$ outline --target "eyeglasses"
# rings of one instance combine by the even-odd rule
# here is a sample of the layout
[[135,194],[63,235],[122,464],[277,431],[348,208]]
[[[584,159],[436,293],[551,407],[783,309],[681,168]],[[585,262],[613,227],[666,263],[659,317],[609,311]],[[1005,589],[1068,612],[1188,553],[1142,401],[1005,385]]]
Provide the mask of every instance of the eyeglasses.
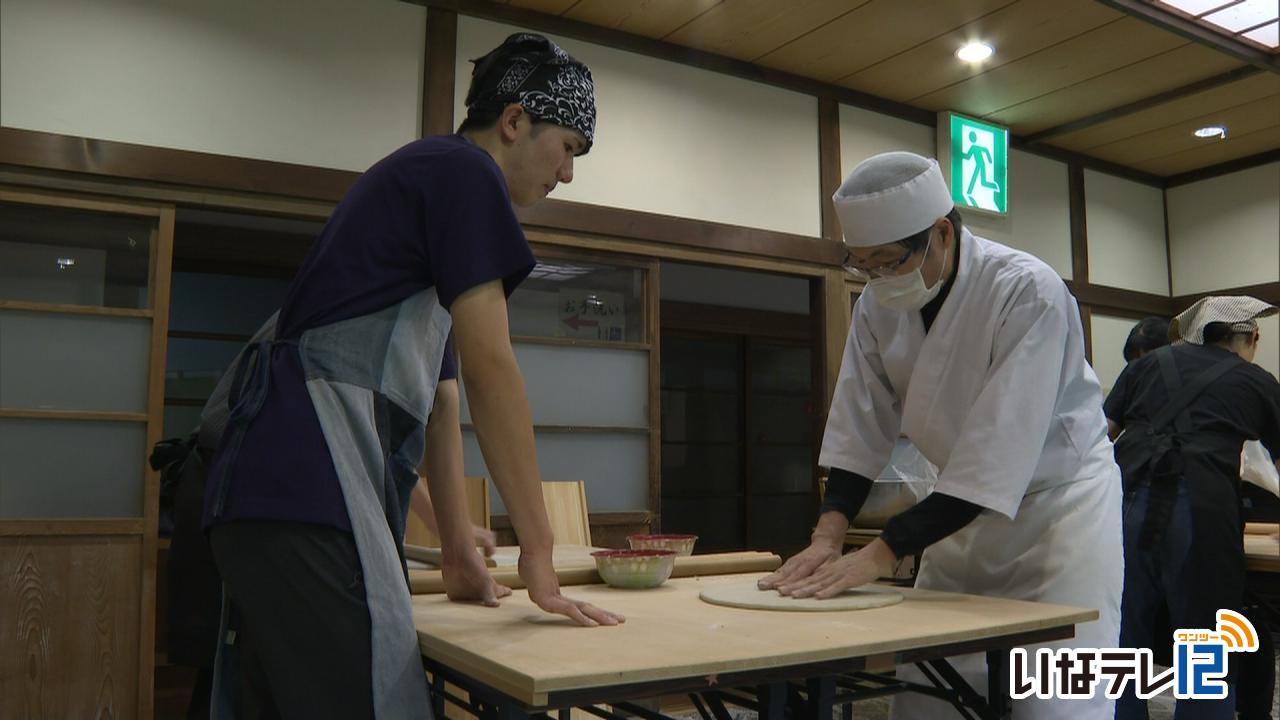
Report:
[[857,276],[870,277],[883,277],[896,275],[898,270],[905,264],[916,251],[908,248],[900,258],[891,262],[872,267],[864,267],[856,264],[850,251],[846,247],[846,253],[842,264],[845,270]]

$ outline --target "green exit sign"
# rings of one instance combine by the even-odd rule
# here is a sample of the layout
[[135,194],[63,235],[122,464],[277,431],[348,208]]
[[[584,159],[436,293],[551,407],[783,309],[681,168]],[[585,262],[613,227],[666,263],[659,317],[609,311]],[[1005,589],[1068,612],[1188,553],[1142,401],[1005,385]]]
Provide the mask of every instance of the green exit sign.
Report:
[[957,206],[1003,215],[1007,214],[1009,193],[1008,174],[1008,129],[949,112],[939,113],[938,130],[939,162],[947,178],[953,200]]

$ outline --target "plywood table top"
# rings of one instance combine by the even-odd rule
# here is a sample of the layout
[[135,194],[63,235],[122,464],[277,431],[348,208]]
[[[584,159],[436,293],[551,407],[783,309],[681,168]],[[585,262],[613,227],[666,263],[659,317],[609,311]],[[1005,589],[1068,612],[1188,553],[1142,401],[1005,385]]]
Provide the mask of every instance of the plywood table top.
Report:
[[[1246,559],[1246,566],[1248,570],[1260,572],[1280,573],[1280,532],[1246,532],[1244,536],[1244,547]],[[1275,529],[1275,524],[1269,527]]]
[[555,694],[691,678],[714,680],[716,675],[780,669],[862,657],[901,662],[910,651],[969,643],[973,652],[1017,635],[1057,629],[1069,637],[1071,626],[1098,618],[1095,610],[904,588],[905,601],[889,608],[815,614],[757,611],[714,606],[699,600],[698,593],[707,585],[761,578],[763,572],[673,579],[658,589],[621,590],[595,585],[565,588],[565,594],[626,615],[627,623],[616,627],[580,628],[561,618],[543,613],[529,601],[526,591],[517,591],[498,608],[448,602],[442,595],[414,596],[415,625],[423,654],[528,706],[544,708]]

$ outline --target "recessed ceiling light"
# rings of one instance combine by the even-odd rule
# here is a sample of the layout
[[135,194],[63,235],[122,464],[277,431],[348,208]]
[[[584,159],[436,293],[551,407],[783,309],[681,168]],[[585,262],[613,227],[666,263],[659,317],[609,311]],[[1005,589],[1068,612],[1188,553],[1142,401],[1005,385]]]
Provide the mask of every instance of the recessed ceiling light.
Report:
[[956,56],[963,61],[973,63],[980,62],[988,58],[993,54],[994,50],[990,45],[980,42],[973,42],[964,46],[957,51]]
[[1208,126],[1197,129],[1194,133],[1197,137],[1208,138],[1219,137],[1225,139],[1227,135],[1226,127],[1214,125],[1216,126]]

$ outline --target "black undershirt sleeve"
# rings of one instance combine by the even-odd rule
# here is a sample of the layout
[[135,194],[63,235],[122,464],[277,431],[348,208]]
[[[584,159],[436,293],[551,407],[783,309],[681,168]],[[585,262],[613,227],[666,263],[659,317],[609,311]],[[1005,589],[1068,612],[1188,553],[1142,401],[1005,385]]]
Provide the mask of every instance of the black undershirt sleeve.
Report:
[[834,511],[841,512],[851,524],[870,494],[873,481],[865,476],[838,468],[831,467],[819,514]]
[[882,532],[881,538],[899,558],[919,553],[932,544],[952,534],[972,522],[983,510],[982,506],[946,494],[934,492],[911,508],[891,518]]

